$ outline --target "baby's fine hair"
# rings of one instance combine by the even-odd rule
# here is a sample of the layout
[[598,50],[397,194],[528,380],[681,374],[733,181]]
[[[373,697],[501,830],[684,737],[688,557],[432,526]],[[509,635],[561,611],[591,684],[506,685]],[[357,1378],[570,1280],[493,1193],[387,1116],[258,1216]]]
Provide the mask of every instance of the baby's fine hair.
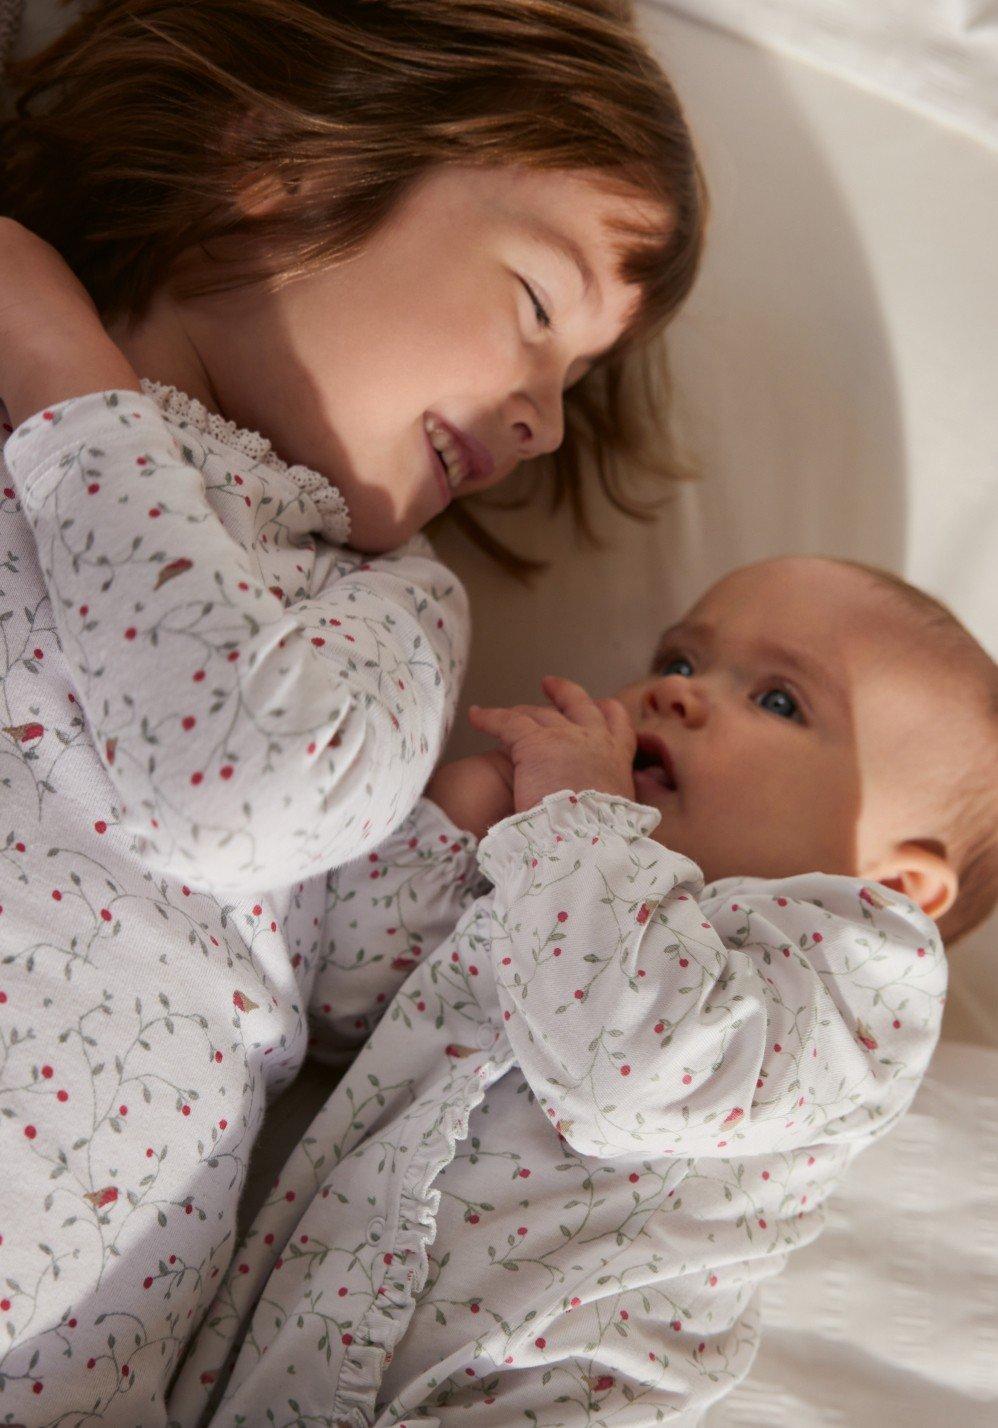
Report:
[[858,562],[838,561],[867,575],[879,590],[902,610],[924,644],[927,678],[951,676],[958,681],[969,705],[971,738],[960,752],[960,766],[953,784],[946,787],[940,796],[941,837],[959,878],[958,894],[952,907],[938,922],[945,943],[953,943],[977,927],[998,905],[998,664],[942,602],[890,572]]
[[[369,241],[419,179],[440,164],[584,171],[610,190],[639,196],[667,218],[621,229],[619,272],[641,295],[634,324],[615,347],[567,396],[566,440],[552,463],[555,501],[568,498],[582,528],[591,532],[578,478],[582,453],[592,452],[602,490],[615,505],[638,516],[649,506],[624,494],[617,468],[620,456],[655,466],[666,479],[682,473],[669,438],[665,364],[653,399],[647,381],[640,418],[624,390],[623,351],[660,330],[685,297],[697,273],[705,224],[706,188],[677,94],[635,30],[629,0],[225,0],[96,0],[61,38],[11,71],[17,94],[16,116],[0,128],[0,209],[53,243],[86,286],[106,321],[141,318],[156,291],[166,286],[179,297],[204,295],[185,280],[181,256],[199,247],[221,259],[212,291],[260,280],[276,283],[347,258]],[[281,201],[253,214],[244,201],[255,185],[275,182]],[[488,539],[472,517],[458,520]]]

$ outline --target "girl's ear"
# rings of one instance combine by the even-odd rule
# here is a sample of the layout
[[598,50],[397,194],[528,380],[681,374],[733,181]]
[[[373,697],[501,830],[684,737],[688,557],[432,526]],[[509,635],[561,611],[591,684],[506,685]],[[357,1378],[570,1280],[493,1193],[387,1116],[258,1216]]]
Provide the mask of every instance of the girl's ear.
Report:
[[907,842],[896,846],[889,855],[862,871],[861,876],[881,883],[905,894],[930,917],[937,921],[950,909],[956,898],[959,885],[958,876],[942,845],[927,846],[917,842]]
[[[264,217],[281,208],[289,196],[298,192],[301,182],[280,171],[280,167],[276,159],[271,163],[262,163],[257,171],[242,180],[236,199],[237,206],[244,217]],[[228,124],[223,131],[222,146],[230,156],[243,152],[248,136],[268,139],[275,154],[277,150],[273,142],[276,133],[273,122],[264,109],[256,109],[251,112],[241,113]]]

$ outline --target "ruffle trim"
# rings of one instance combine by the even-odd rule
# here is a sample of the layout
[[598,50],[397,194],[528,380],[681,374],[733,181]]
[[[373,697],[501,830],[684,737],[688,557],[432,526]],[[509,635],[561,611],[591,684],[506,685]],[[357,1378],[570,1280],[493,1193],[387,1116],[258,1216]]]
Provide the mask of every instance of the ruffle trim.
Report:
[[350,533],[350,515],[342,493],[321,474],[301,464],[290,465],[277,456],[270,441],[257,432],[241,427],[211,411],[199,400],[191,397],[172,386],[158,383],[143,378],[140,385],[144,394],[153,400],[166,418],[181,426],[188,425],[227,447],[239,451],[253,461],[288,477],[312,500],[322,518],[322,533],[333,545],[347,544]]
[[478,861],[484,875],[496,883],[495,869],[510,857],[517,865],[527,858],[534,846],[583,838],[590,844],[593,836],[612,834],[629,840],[649,836],[661,819],[658,810],[622,797],[591,790],[576,793],[565,790],[547,796],[535,807],[507,818],[494,825],[478,845]]
[[[447,1104],[441,1117],[424,1133],[421,1146],[408,1166],[400,1187],[398,1225],[395,1243],[384,1247],[404,1267],[405,1281],[386,1281],[384,1288],[354,1332],[354,1342],[344,1354],[330,1415],[335,1421],[360,1428],[373,1422],[387,1360],[406,1330],[429,1271],[428,1248],[435,1238],[440,1192],[431,1188],[441,1172],[453,1161],[457,1142],[467,1137],[471,1113],[482,1101],[486,1091],[512,1064],[512,1054],[506,1042],[507,1056],[499,1062],[486,1058],[464,1080],[460,1104]],[[505,1042],[500,1032],[496,1032],[496,1041]]]

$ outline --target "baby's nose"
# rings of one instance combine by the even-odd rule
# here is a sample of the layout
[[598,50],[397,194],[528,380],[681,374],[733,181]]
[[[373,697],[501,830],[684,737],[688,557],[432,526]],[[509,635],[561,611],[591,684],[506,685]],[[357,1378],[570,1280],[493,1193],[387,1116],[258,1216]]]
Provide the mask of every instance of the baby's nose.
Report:
[[707,718],[707,704],[703,692],[689,677],[678,675],[668,675],[654,682],[647,691],[646,699],[649,707],[661,716],[672,715],[691,727],[700,727]]

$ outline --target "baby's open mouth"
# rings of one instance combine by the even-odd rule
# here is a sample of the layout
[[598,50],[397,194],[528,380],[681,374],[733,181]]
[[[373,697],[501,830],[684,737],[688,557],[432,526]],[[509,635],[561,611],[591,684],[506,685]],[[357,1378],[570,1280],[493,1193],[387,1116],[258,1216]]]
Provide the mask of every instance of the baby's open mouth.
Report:
[[632,766],[635,773],[640,772],[646,773],[652,781],[659,783],[665,789],[675,791],[677,786],[671,759],[667,746],[660,737],[650,734],[639,734],[637,751]]

